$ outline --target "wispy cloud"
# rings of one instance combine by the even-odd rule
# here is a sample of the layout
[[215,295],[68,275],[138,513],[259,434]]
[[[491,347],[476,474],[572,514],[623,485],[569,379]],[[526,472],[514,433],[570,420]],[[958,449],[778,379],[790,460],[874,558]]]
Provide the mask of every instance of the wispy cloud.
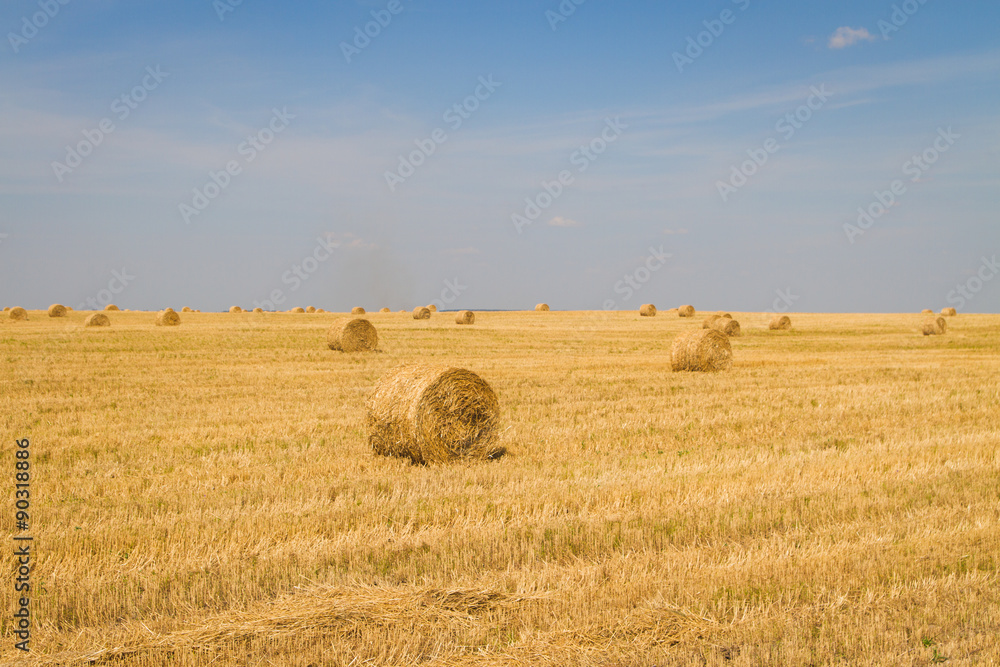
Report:
[[574,220],[565,217],[557,216],[548,221],[548,226],[563,227],[575,227],[580,226],[580,223]]
[[842,49],[862,41],[875,41],[875,37],[869,33],[867,29],[863,27],[857,29],[846,26],[843,26],[838,28],[829,39],[828,45],[830,49]]

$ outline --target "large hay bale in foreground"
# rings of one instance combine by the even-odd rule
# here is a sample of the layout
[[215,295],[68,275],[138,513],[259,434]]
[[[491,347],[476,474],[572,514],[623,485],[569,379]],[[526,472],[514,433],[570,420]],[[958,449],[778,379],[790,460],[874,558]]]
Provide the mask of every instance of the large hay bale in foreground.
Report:
[[229,313],[242,313],[243,309],[239,306],[233,306],[229,309]]
[[107,311],[120,311],[119,307],[114,304],[109,304],[105,306],[104,310]]
[[431,311],[426,307],[415,307],[412,312],[413,319],[419,320],[430,319],[431,315]]
[[542,312],[549,311],[550,309],[549,305],[546,303],[540,303],[535,306],[535,311]]
[[24,321],[28,319],[28,315],[26,310],[21,307],[15,307],[9,310],[9,318],[14,321]]
[[693,306],[689,305],[683,305],[678,308],[678,313],[679,317],[695,317],[696,312]]
[[361,318],[348,318],[335,322],[328,331],[327,338],[328,347],[332,350],[347,352],[369,351],[377,349],[378,338],[376,329],[368,320]]
[[497,458],[506,451],[499,444],[499,400],[490,385],[473,372],[459,368],[416,364],[397,367],[380,378],[366,402],[367,413],[366,426],[370,445],[376,454],[406,457],[417,463],[442,462],[460,458],[483,459]]
[[639,312],[640,316],[645,317],[649,317],[656,316],[657,310],[654,304],[644,304],[640,307]]
[[176,326],[180,324],[180,317],[176,312],[169,308],[159,312],[154,323],[158,326]]
[[474,324],[475,320],[475,315],[472,311],[468,310],[459,311],[456,315],[456,324],[463,325],[469,325]]
[[957,312],[955,308],[951,307],[941,309],[941,315],[948,316],[956,316]]
[[90,314],[84,321],[84,327],[110,326],[110,319],[106,314],[99,312]]
[[362,315],[366,314],[365,308],[361,307],[353,307],[351,311],[352,316],[353,315]]
[[939,317],[927,320],[923,325],[922,330],[923,335],[942,335],[946,333],[947,327],[947,322],[944,317],[939,316]]
[[728,337],[716,329],[699,329],[682,334],[674,341],[671,352],[671,363],[673,371],[720,371],[729,369],[732,364],[732,352]]
[[51,318],[65,317],[67,314],[67,308],[60,304],[52,304],[48,309],[48,316]]
[[736,337],[741,336],[741,329],[738,321],[725,317],[719,317],[713,321],[710,328],[731,337]]
[[785,315],[776,315],[772,317],[769,326],[769,330],[787,330],[791,328],[791,321],[789,317]]
[[923,309],[921,312],[921,314],[926,315],[933,315],[933,311],[930,309]]

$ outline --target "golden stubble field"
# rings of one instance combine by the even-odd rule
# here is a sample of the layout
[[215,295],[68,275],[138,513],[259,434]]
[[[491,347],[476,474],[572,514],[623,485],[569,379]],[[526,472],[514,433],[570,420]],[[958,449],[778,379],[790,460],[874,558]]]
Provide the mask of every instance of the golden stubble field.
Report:
[[[854,665],[995,664],[1000,662],[1000,315],[958,315],[945,336],[921,336],[922,315],[793,315],[792,331],[768,332],[763,314],[735,313],[745,335],[733,340],[735,367],[722,374],[671,373],[668,354],[673,337],[703,321],[623,312],[478,313],[474,326],[457,326],[451,313],[416,322],[409,314],[368,314],[380,333],[379,354],[341,354],[326,349],[324,336],[337,315],[183,313],[180,327],[155,327],[153,313],[111,313],[110,329],[83,329],[83,311],[58,320],[33,310],[27,322],[0,321],[4,553],[12,552],[14,440],[30,437],[32,454],[33,622],[31,659],[12,647],[13,559],[5,556],[0,662],[46,665]],[[382,373],[402,362],[420,360],[470,368],[491,383],[501,399],[508,456],[496,461],[420,467],[370,454],[363,429],[364,397]]]

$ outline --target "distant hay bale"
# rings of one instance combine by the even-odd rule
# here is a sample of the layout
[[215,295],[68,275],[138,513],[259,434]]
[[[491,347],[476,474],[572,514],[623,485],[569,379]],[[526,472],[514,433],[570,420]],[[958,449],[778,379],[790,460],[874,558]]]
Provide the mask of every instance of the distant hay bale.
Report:
[[956,316],[957,312],[955,308],[951,307],[941,309],[941,315],[948,316]]
[[164,312],[176,312],[171,308],[173,307],[166,307],[164,310]]
[[737,337],[741,336],[741,329],[738,321],[725,317],[720,316],[711,323],[710,328],[716,331],[718,331],[730,337]]
[[429,304],[426,306],[432,313],[437,311],[438,310],[436,305],[432,303],[433,304]]
[[366,427],[373,452],[381,455],[405,457],[416,463],[443,462],[456,459],[494,459],[506,452],[499,444],[499,400],[489,384],[473,372],[461,368],[416,364],[397,367],[380,378],[366,402]]
[[464,310],[458,312],[456,316],[455,323],[461,325],[469,325],[474,324],[475,320],[475,315],[472,311],[468,310]]
[[647,317],[652,317],[657,314],[657,310],[654,304],[644,304],[640,307],[639,312],[640,316]]
[[776,315],[772,317],[769,326],[769,330],[787,330],[791,328],[791,321],[789,317],[785,315]]
[[8,306],[6,308],[5,306],[3,310],[4,312],[8,312],[12,309]]
[[926,315],[932,315],[934,314],[932,310],[930,309],[923,309],[921,312],[921,314]]
[[430,309],[426,307],[417,307],[413,309],[412,314],[413,319],[419,320],[430,319],[431,315]]
[[316,308],[314,306],[310,306],[306,308],[306,312],[310,314],[312,314],[316,312]]
[[328,331],[327,340],[328,347],[332,350],[347,352],[369,351],[377,349],[378,338],[376,329],[368,320],[361,318],[347,318],[334,323]]
[[320,314],[328,312],[326,310],[322,308],[318,308],[316,311],[316,313]]
[[296,308],[292,308],[289,312],[298,314],[302,314],[305,313],[305,309],[302,307],[294,307]]
[[107,311],[120,311],[119,307],[114,304],[109,304],[105,306],[104,310]]
[[243,309],[239,306],[232,306],[229,310],[230,313],[242,313]]
[[187,313],[193,312],[193,310],[189,307],[186,306],[182,308],[182,312]]
[[362,315],[366,314],[365,308],[361,307],[353,307],[351,311],[352,316],[353,315]]
[[720,371],[729,369],[732,364],[732,354],[731,347],[728,337],[716,329],[699,329],[682,334],[674,341],[671,352],[671,363],[673,371]]
[[946,333],[947,329],[947,322],[943,316],[940,316],[936,318],[927,320],[923,325],[922,330],[923,335],[942,335]]
[[66,310],[72,312],[74,309],[72,307],[68,306],[65,306]]
[[678,313],[679,317],[694,317],[696,312],[693,306],[689,305],[683,305],[678,308]]
[[110,319],[105,313],[97,312],[88,316],[84,321],[84,327],[110,326]]
[[387,307],[382,307],[379,312],[382,313],[388,313],[392,311]]
[[171,309],[167,309],[159,312],[154,323],[158,326],[176,326],[180,324],[180,318],[178,314]]
[[549,311],[550,309],[549,305],[546,303],[540,303],[535,306],[535,311],[542,312]]
[[253,309],[253,313],[257,314],[261,314],[265,312],[264,311],[262,307],[256,307]]
[[51,318],[65,317],[67,313],[66,307],[60,304],[52,304],[48,309],[48,316]]
[[9,318],[14,321],[24,321],[28,319],[28,314],[26,310],[21,307],[15,307],[9,310]]
[[719,314],[713,314],[708,316],[707,316],[703,323],[702,329],[709,329],[713,328],[714,322],[723,316]]

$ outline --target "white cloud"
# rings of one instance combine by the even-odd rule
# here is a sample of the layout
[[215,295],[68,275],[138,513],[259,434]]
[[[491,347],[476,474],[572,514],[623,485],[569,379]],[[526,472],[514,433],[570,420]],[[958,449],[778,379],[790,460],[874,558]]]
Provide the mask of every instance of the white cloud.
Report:
[[580,223],[574,220],[567,218],[557,216],[548,221],[548,226],[565,227],[573,227],[580,226]]
[[846,26],[838,28],[829,39],[828,46],[832,49],[842,49],[852,45],[861,41],[875,41],[875,37],[869,33],[867,29],[863,27],[856,29]]

